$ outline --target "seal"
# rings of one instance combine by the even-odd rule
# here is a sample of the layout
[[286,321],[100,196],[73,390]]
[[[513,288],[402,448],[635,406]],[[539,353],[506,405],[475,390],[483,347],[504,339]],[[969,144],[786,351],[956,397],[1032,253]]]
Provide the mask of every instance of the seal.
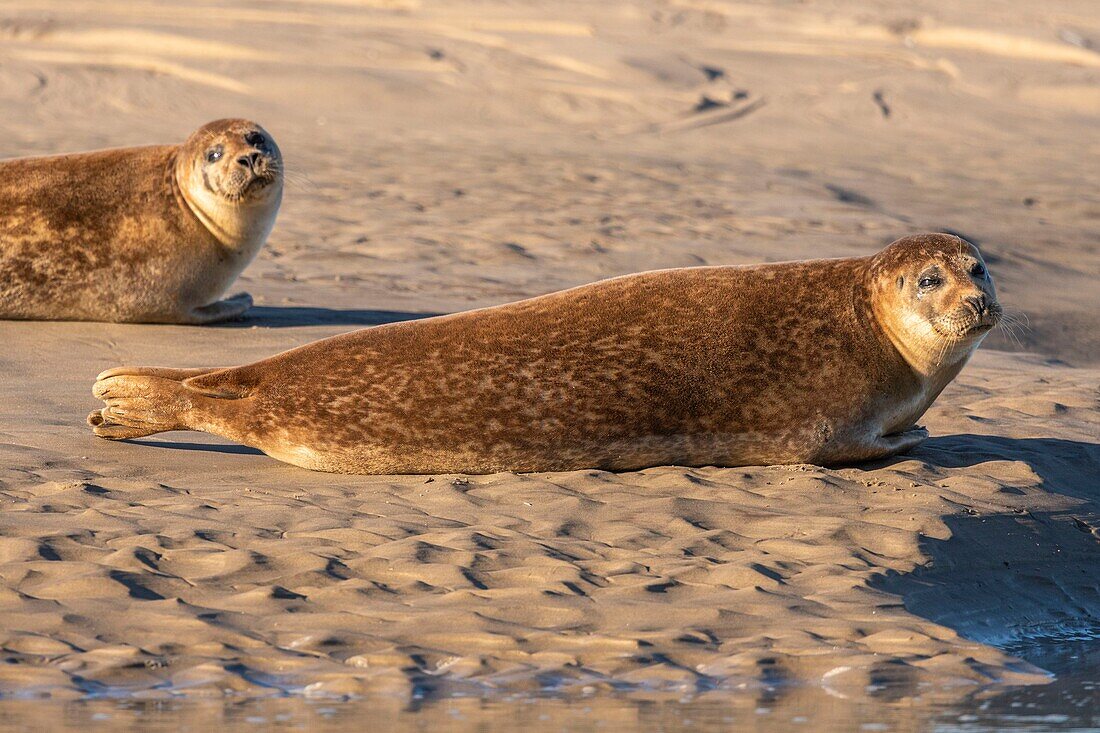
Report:
[[272,137],[256,123],[241,119],[223,119],[205,124],[180,145],[138,147],[0,161],[0,319],[89,320],[121,322],[208,323],[240,316],[251,306],[251,297],[243,293],[224,300],[218,299],[261,248],[274,223],[281,200],[284,174],[281,154]]
[[846,464],[887,457],[915,447],[928,433],[915,424],[1001,317],[994,287],[978,249],[966,241],[942,233],[901,238],[874,256],[747,266],[674,269],[625,276],[506,305],[416,321],[381,325],[321,340],[242,367],[214,369],[115,368],[99,375],[92,392],[107,405],[88,416],[96,436],[123,440],[171,430],[204,430],[259,449],[273,457],[309,469],[351,473],[469,473],[552,471],[582,469],[630,470],[664,464],[729,466],[786,463]]

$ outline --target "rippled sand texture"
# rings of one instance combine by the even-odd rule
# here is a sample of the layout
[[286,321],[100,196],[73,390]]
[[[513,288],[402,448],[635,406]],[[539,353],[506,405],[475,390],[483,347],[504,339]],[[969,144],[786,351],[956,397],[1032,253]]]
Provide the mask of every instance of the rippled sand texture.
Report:
[[[1100,25],[1088,1],[1035,4],[1010,0],[959,10],[942,0],[903,13],[893,4],[666,2],[421,3],[417,2],[123,3],[24,2],[0,9],[0,100],[6,113],[0,156],[176,140],[214,116],[252,115],[277,137],[292,170],[286,204],[269,245],[241,279],[260,304],[248,322],[220,328],[0,323],[0,692],[0,696],[128,691],[144,696],[301,691],[322,696],[388,691],[403,699],[443,692],[615,689],[701,694],[711,690],[769,690],[804,681],[833,696],[941,699],[989,684],[1043,682],[1043,672],[990,646],[1050,625],[1095,624],[1100,611],[1098,337],[1100,208],[1096,172]],[[934,438],[915,454],[883,465],[831,471],[809,466],[460,477],[346,477],[309,473],[200,434],[171,434],[126,445],[94,440],[83,422],[95,373],[121,363],[203,366],[241,363],[358,326],[492,304],[639,269],[868,253],[903,233],[947,227],[982,245],[1006,304],[1031,324],[990,344],[1035,355],[981,353],[926,417]]]

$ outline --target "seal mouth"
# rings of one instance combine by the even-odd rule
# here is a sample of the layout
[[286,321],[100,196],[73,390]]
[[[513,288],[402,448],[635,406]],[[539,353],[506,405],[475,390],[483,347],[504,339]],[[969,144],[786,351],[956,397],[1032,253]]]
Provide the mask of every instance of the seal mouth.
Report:
[[273,184],[277,179],[277,175],[272,172],[267,172],[254,176],[245,186],[243,192],[248,193],[256,192],[265,188]]
[[980,308],[969,302],[954,313],[948,315],[932,323],[933,329],[937,334],[946,339],[959,341],[979,336],[991,331],[1001,321],[1002,309],[998,302],[993,301]]
[[230,183],[234,184],[230,190],[224,190],[220,192],[223,198],[236,203],[256,196],[279,180],[279,171],[269,168],[260,172],[252,174],[248,179],[239,182],[235,180]]
[[988,302],[984,314],[978,313],[980,319],[974,326],[972,330],[976,333],[980,332],[982,333],[991,330],[999,324],[1003,314],[1003,310],[1000,304],[995,299]]

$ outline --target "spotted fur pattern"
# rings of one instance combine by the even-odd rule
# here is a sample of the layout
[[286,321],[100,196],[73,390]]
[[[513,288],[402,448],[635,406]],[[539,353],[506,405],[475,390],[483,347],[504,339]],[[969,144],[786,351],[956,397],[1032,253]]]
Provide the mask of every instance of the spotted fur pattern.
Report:
[[872,304],[884,297],[875,289],[913,259],[942,256],[960,246],[952,237],[936,236],[901,240],[876,257],[732,267],[687,268],[630,275],[507,305],[418,321],[384,325],[322,340],[247,366],[198,374],[146,368],[120,368],[101,375],[94,392],[108,404],[90,417],[98,435],[121,439],[179,427],[206,430],[258,448],[276,458],[311,469],[357,473],[415,473],[573,470],[584,468],[627,470],[656,465],[736,465],[809,462],[829,465],[877,458],[907,449],[926,435],[914,425],[977,344],[967,344],[930,377],[911,365],[892,342]]

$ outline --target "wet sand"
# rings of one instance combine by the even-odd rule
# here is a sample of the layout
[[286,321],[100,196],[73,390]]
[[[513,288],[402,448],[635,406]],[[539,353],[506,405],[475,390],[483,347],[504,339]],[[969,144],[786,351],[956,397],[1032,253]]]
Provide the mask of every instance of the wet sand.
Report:
[[[62,14],[49,2],[26,2],[0,12],[0,95],[7,115],[2,157],[181,139],[208,118],[251,115],[276,136],[292,171],[283,211],[268,246],[239,282],[259,303],[246,321],[213,328],[0,321],[0,661],[0,696],[265,696],[288,691],[321,697],[539,693],[699,696],[793,685],[857,700],[885,685],[893,701],[948,700],[991,685],[1048,683],[1049,674],[997,648],[1042,628],[1095,625],[1100,614],[1099,395],[1097,125],[1100,26],[1086,1],[1039,6],[1008,0],[963,13],[937,0],[910,14],[876,4],[599,3],[274,2],[209,5],[202,14],[168,5],[74,2]],[[174,433],[121,445],[95,440],[83,422],[96,372],[120,364],[211,366],[246,362],[351,328],[499,303],[617,274],[661,267],[868,254],[898,236],[921,230],[955,230],[982,246],[1006,306],[1031,326],[995,335],[925,417],[934,438],[914,453],[879,465],[833,470],[809,466],[485,476],[351,477],[309,473],[199,433]]]

